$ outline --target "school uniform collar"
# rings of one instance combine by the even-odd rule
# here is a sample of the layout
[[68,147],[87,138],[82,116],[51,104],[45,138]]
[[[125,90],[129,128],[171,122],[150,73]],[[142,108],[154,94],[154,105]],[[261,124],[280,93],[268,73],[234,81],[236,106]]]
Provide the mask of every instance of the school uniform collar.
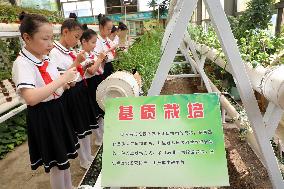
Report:
[[91,58],[95,56],[95,53],[89,52],[91,53],[85,52],[86,53],[86,57],[89,58]]
[[57,41],[54,41],[54,47],[61,51],[63,53],[69,55],[69,54],[71,51],[70,50],[66,48],[61,44]]
[[[87,58],[91,58],[96,55],[95,53],[91,52],[89,53],[85,51],[85,57]],[[78,53],[82,52],[84,50],[81,49],[77,51],[79,52]]]
[[46,61],[50,61],[50,58],[49,60],[48,56],[45,55],[43,58],[43,60],[40,60],[37,58],[32,54],[24,47],[23,47],[20,52],[19,55],[20,53],[20,57],[21,56],[30,62],[37,66],[42,66],[44,62],[44,61],[48,60]]
[[108,38],[108,37],[105,39],[103,39],[98,33],[98,39],[100,39],[104,45],[105,43],[106,45]]

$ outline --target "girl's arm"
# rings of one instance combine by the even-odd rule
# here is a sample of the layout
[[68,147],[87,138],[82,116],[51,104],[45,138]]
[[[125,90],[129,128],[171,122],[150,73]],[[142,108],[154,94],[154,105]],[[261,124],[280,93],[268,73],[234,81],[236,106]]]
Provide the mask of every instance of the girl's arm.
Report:
[[79,66],[78,65],[86,60],[85,55],[85,51],[81,51],[77,56],[77,58],[76,59],[70,67],[71,68]]
[[107,53],[113,51],[111,50],[115,50],[118,46],[118,44],[117,44],[113,46],[107,50]]
[[47,85],[43,87],[31,89],[29,88],[24,88],[20,89],[21,93],[21,95],[25,101],[28,105],[33,106],[39,103],[47,98],[59,88],[63,86],[66,82],[67,83],[76,77],[76,72],[77,74],[76,68],[73,68],[67,71],[57,79]]
[[103,61],[101,58],[98,58],[98,59],[92,66],[87,69],[87,71],[90,75],[94,75],[97,70],[98,70],[100,66]]

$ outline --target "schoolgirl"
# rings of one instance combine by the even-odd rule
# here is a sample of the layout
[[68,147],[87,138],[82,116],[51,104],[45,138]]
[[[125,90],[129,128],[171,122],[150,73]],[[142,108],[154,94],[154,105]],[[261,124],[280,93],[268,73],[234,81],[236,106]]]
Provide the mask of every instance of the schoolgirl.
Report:
[[113,23],[112,20],[107,17],[103,16],[101,14],[98,16],[99,22],[99,27],[100,35],[98,35],[97,44],[96,42],[96,47],[94,50],[95,54],[98,55],[103,52],[107,54],[107,58],[105,64],[103,64],[104,74],[103,74],[105,78],[112,74],[114,70],[113,67],[113,62],[116,56],[116,47],[109,38],[111,31],[113,27]]
[[25,14],[21,21],[20,30],[21,36],[25,42],[25,46],[23,47],[13,65],[12,73],[13,79],[17,87],[17,91],[27,104],[27,128],[29,151],[31,164],[31,168],[34,170],[43,165],[46,173],[50,172],[50,181],[52,189],[72,189],[69,159],[74,159],[77,155],[76,149],[80,147],[74,131],[70,125],[66,110],[64,109],[62,95],[64,86],[67,87],[67,83],[71,81],[75,78],[77,73],[76,69],[68,69],[61,77],[54,63],[50,61],[47,55],[52,48],[53,34],[52,26],[45,17],[33,14]]
[[82,168],[87,169],[90,165],[94,157],[91,155],[90,140],[90,136],[92,133],[91,129],[95,129],[99,125],[95,122],[91,125],[90,109],[89,108],[90,100],[87,93],[87,83],[81,63],[85,60],[85,53],[81,51],[78,55],[70,49],[77,45],[80,38],[83,32],[82,27],[75,19],[67,19],[62,23],[61,30],[61,36],[59,41],[54,41],[54,48],[50,51],[50,57],[52,62],[56,62],[58,71],[63,72],[73,67],[76,67],[79,73],[77,80],[74,83],[75,86],[64,92],[64,105],[68,113],[75,131],[79,139],[80,145],[81,146],[78,150],[80,165]]
[[117,27],[118,31],[118,33],[117,34],[119,38],[119,45],[118,45],[121,50],[126,49],[126,48],[128,44],[127,39],[128,29],[126,25],[124,23],[120,22],[119,23],[118,28]]
[[118,34],[118,30],[116,26],[113,25],[113,27],[111,31],[111,33],[109,37],[109,38],[112,42],[114,45],[114,46],[118,47],[119,43],[119,38],[117,34]]
[[[90,66],[87,66],[86,71],[86,76],[88,85],[88,89],[91,101],[91,107],[94,109],[95,115],[91,117],[97,120],[100,126],[103,127],[103,117],[104,113],[99,107],[96,100],[96,92],[98,84],[101,82],[103,75],[103,71],[102,64],[106,58],[106,54],[103,52],[100,53],[99,56],[96,56],[93,51],[96,46],[97,38],[97,33],[91,29],[88,29],[87,25],[83,25],[84,31],[81,37],[80,41],[82,46],[82,50],[85,52],[86,56],[86,60],[87,64],[91,62]],[[94,131],[94,132],[96,136],[95,143],[98,146],[102,144],[102,136],[101,129],[99,128]]]

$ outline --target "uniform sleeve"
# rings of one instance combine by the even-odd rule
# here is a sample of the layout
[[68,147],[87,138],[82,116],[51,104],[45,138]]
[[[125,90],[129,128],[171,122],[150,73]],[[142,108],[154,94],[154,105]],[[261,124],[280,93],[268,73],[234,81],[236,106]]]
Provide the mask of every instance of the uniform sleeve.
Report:
[[98,38],[96,44],[96,46],[94,50],[95,55],[99,56],[98,55],[102,52],[103,52],[103,48],[101,40]]
[[55,65],[58,70],[61,71],[62,68],[63,70],[62,66],[59,61],[61,60],[57,58],[58,56],[55,50],[56,49],[52,49],[49,54],[50,62]]
[[116,34],[114,41],[113,40],[114,45],[118,45],[119,43],[119,38]]
[[63,54],[58,51],[55,48],[51,50],[49,54],[50,62],[52,62],[56,67],[59,72],[63,72],[67,70],[69,68],[68,64],[65,60],[65,59],[61,57],[64,56]]
[[33,67],[25,62],[20,62],[18,61],[14,62],[12,70],[12,77],[14,82],[16,86],[17,91],[20,92],[18,91],[22,88],[35,88],[36,86],[36,78]]

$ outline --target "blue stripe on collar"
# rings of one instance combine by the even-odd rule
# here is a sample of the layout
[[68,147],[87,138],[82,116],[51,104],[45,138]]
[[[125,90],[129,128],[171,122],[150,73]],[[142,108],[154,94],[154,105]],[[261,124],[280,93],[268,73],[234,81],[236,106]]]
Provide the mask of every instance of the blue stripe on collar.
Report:
[[54,46],[59,50],[65,54],[69,54],[71,52],[68,50],[60,44],[58,44],[58,43],[54,41]]
[[[30,61],[37,66],[42,66],[43,65],[43,61],[39,62],[37,62],[33,60],[21,50],[19,54],[23,57],[29,61]],[[44,62],[46,60],[50,61],[49,58],[45,57]]]

